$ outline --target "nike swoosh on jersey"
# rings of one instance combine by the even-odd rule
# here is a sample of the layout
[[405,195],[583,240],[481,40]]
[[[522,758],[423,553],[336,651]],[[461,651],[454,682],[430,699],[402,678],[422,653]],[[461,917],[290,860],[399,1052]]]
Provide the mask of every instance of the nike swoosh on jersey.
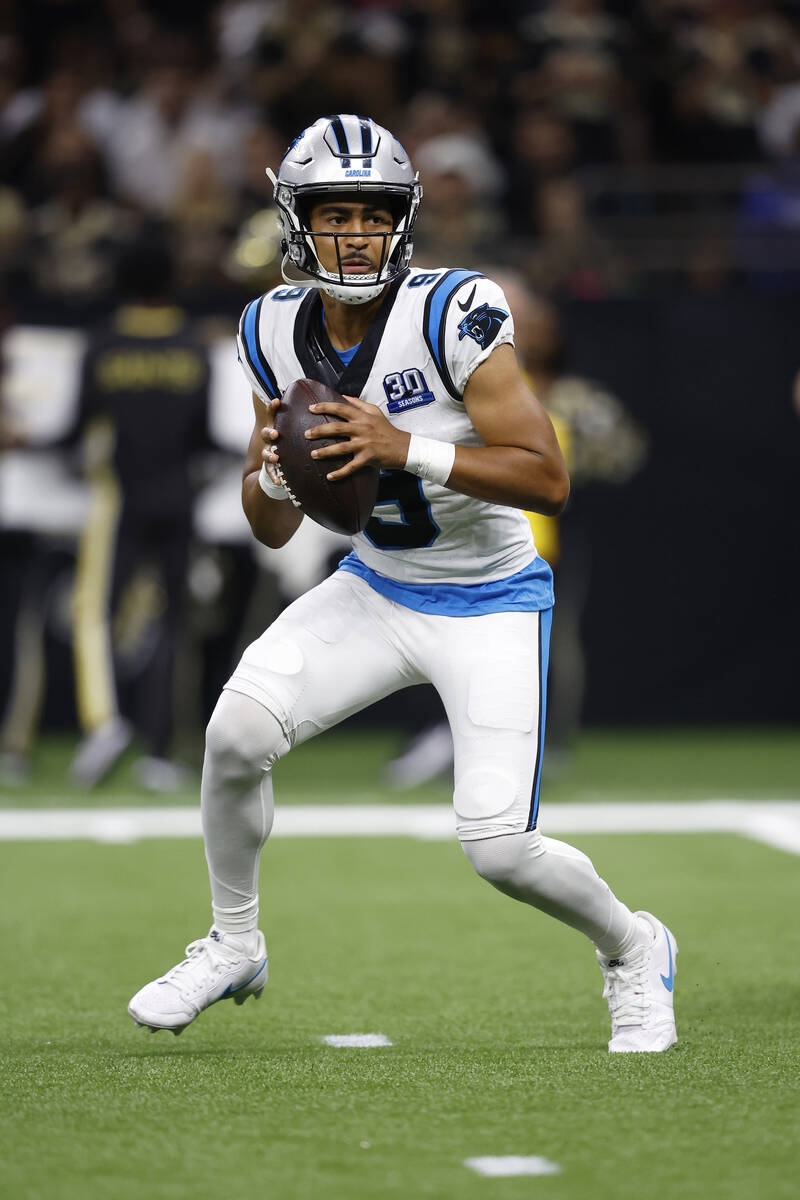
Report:
[[465,303],[457,302],[458,306],[464,313],[468,312],[472,304],[477,285],[474,284],[468,298]]

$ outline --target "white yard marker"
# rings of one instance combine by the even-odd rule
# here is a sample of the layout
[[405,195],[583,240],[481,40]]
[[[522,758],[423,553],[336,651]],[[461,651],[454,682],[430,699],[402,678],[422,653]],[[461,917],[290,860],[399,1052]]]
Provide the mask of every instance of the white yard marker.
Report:
[[[793,854],[800,854],[800,801],[770,801],[716,800],[689,802],[625,802],[600,800],[596,803],[557,803],[547,807],[542,820],[543,832],[552,835],[606,833],[734,833]],[[179,807],[51,808],[0,808],[0,841],[83,840],[123,844],[146,838],[175,838],[200,837],[200,808],[188,805]],[[346,805],[290,804],[278,809],[273,837],[382,837],[403,836],[425,841],[455,840],[455,822],[452,805],[402,804],[381,805],[361,803]]]
[[478,1174],[489,1177],[551,1175],[561,1172],[561,1166],[541,1156],[484,1156],[466,1159],[463,1164]]
[[391,1039],[380,1033],[373,1034],[357,1033],[339,1035],[335,1034],[323,1036],[321,1040],[326,1044],[337,1047],[351,1047],[364,1048],[386,1046],[392,1045]]

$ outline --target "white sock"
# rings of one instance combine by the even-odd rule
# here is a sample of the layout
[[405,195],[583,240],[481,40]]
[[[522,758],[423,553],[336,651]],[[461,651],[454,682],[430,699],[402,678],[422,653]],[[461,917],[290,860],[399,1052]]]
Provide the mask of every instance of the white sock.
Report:
[[632,913],[632,921],[624,937],[616,942],[611,939],[603,939],[603,945],[599,940],[595,942],[600,953],[608,959],[623,960],[632,954],[648,947],[654,939],[653,931],[649,924],[641,918]]
[[226,946],[248,956],[252,956],[255,952],[258,942],[258,930],[254,929],[246,932],[234,933],[220,930],[215,921],[214,928],[221,936],[222,943]]
[[244,936],[250,933],[256,933],[258,929],[259,906],[257,896],[238,908],[224,908],[212,903],[213,923],[215,928],[221,933],[239,936]]
[[271,829],[274,813],[272,790],[271,765],[285,739],[278,722],[267,709],[249,697],[224,690],[208,726],[201,789],[201,810],[205,848],[211,886],[214,925],[222,934],[247,935],[258,927],[258,875],[262,848]]

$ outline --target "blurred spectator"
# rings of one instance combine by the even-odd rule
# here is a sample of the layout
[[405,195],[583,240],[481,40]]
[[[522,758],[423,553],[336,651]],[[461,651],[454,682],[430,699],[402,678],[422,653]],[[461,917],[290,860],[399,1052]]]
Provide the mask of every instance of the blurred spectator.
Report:
[[280,245],[281,237],[277,211],[273,199],[273,186],[266,174],[266,166],[276,170],[285,152],[283,141],[271,127],[259,124],[248,136],[245,146],[244,180],[235,197],[234,237],[228,249],[224,265],[226,276],[246,287],[249,297],[264,292],[281,282],[280,267],[282,256]]
[[25,66],[25,56],[22,40],[10,32],[4,29],[0,34],[0,147],[15,135],[22,124],[29,119],[30,105],[21,87]]
[[224,187],[235,187],[241,179],[244,140],[254,121],[247,109],[229,104],[216,94],[215,81],[205,70],[200,49],[188,36],[164,34],[153,43],[141,88],[122,104],[116,121],[103,144],[113,185],[118,194],[144,211],[164,214],[174,207],[186,186],[187,173],[199,154],[207,156]]
[[276,172],[286,150],[285,140],[270,126],[262,123],[255,126],[247,135],[243,149],[243,173],[236,197],[236,219],[239,223],[257,212],[273,208],[273,185],[266,173],[266,168],[270,167]]
[[[759,124],[759,132],[762,145],[769,155],[778,159],[796,154],[797,130],[800,125],[800,79],[778,88],[762,111]],[[800,62],[797,73],[800,74]]]
[[242,58],[249,67],[247,76],[249,93],[260,106],[264,117],[283,131],[286,137],[293,136],[297,128],[309,124],[318,114],[331,108],[331,99],[323,75],[334,41],[345,27],[345,14],[341,6],[322,3],[318,0],[300,0],[290,3],[279,1],[273,4],[261,5],[234,2],[223,7],[222,14],[223,43],[230,67],[231,59]]
[[514,156],[511,166],[511,180],[509,192],[509,204],[512,231],[525,238],[536,232],[534,222],[539,190],[548,180],[561,178],[569,174],[576,158],[574,138],[570,125],[552,110],[538,107],[526,107],[518,112],[514,126]]
[[502,184],[502,173],[485,144],[476,136],[466,133],[453,133],[436,136],[421,144],[416,150],[416,162],[425,193],[425,203],[415,239],[415,263],[434,266],[443,261],[469,265],[497,250],[504,232],[504,220],[498,197]]
[[542,294],[591,300],[618,294],[629,284],[629,273],[611,245],[595,232],[588,219],[584,197],[578,182],[572,178],[558,178],[543,182],[536,196],[535,223],[539,238],[526,259],[526,267],[533,286]]
[[27,214],[21,198],[13,189],[0,185],[0,283],[7,286],[13,275],[22,268],[22,257],[27,231]]
[[223,182],[213,156],[206,151],[195,150],[185,158],[183,173],[175,199],[166,210],[173,232],[173,243],[176,255],[176,288],[184,296],[191,299],[192,312],[206,309],[206,302],[200,298],[206,296],[213,309],[215,299],[220,301],[227,284],[224,269],[225,255],[235,228],[235,193]]
[[[170,302],[172,265],[165,241],[153,230],[145,230],[128,246],[120,262],[120,292],[130,301],[115,311],[107,325],[94,332],[84,362],[80,425],[85,429],[98,420],[109,423],[113,436],[113,466],[121,497],[118,522],[114,524],[115,485],[102,466],[95,473],[94,502],[83,539],[76,580],[75,615],[76,677],[83,724],[92,731],[78,749],[72,768],[73,775],[89,786],[104,777],[137,728],[148,752],[138,765],[140,783],[153,790],[172,790],[182,782],[183,772],[168,759],[173,725],[172,685],[176,645],[184,604],[193,505],[192,464],[194,456],[211,445],[208,429],[208,352],[182,312]],[[114,565],[110,579],[102,564]]]
[[514,84],[518,101],[525,103],[545,102],[569,122],[575,137],[579,160],[587,162],[612,161],[619,157],[622,140],[621,124],[627,112],[635,111],[639,100],[625,71],[630,56],[631,28],[606,11],[602,0],[555,0],[550,4],[520,21],[519,30],[527,49],[528,69],[520,73]]
[[84,93],[84,82],[73,68],[56,69],[48,75],[41,88],[19,93],[6,107],[8,128],[0,150],[0,177],[21,192],[29,204],[45,203],[51,195],[51,180],[42,159],[53,140],[57,140],[62,129],[73,129],[79,124],[78,109]]
[[132,227],[132,217],[106,195],[102,160],[96,146],[76,121],[51,129],[39,148],[35,169],[38,186],[47,199],[31,209],[25,287],[28,300],[36,305],[39,317],[45,315],[52,321],[81,322],[103,311],[112,295],[114,284],[113,258],[122,240]]
[[431,2],[408,5],[403,15],[413,41],[405,64],[413,93],[430,87],[432,82],[443,91],[461,93],[465,79],[471,77],[473,42],[483,31],[483,23],[476,19],[477,13],[467,13],[463,0],[437,0]]
[[648,14],[661,45],[659,70],[667,92],[665,119],[661,127],[663,147],[671,156],[702,161],[754,161],[761,156],[758,127],[763,120],[761,112],[773,94],[784,82],[798,76],[798,34],[796,26],[778,11],[780,6],[757,0],[725,0],[711,5],[704,0],[685,0],[680,4],[664,0],[651,6]]
[[381,47],[369,44],[358,24],[348,26],[333,42],[323,60],[320,74],[322,87],[327,96],[327,111],[378,114],[379,119],[385,119],[398,108],[400,97],[398,82],[399,71],[397,59],[383,51]]
[[412,159],[416,163],[421,146],[439,137],[460,134],[468,134],[475,131],[475,122],[454,95],[438,88],[434,90],[427,86],[415,94],[404,111],[401,129],[401,141]]

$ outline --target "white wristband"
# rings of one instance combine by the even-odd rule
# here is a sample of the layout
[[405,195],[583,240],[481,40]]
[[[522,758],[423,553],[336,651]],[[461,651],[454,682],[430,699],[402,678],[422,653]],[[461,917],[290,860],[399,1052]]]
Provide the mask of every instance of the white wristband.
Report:
[[410,439],[405,470],[436,484],[445,485],[452,471],[456,448],[453,443],[423,437],[411,434]]
[[266,468],[266,464],[262,463],[261,469],[258,478],[259,485],[264,493],[271,499],[281,500],[289,498],[289,493],[287,488],[282,485],[275,484],[270,477]]

